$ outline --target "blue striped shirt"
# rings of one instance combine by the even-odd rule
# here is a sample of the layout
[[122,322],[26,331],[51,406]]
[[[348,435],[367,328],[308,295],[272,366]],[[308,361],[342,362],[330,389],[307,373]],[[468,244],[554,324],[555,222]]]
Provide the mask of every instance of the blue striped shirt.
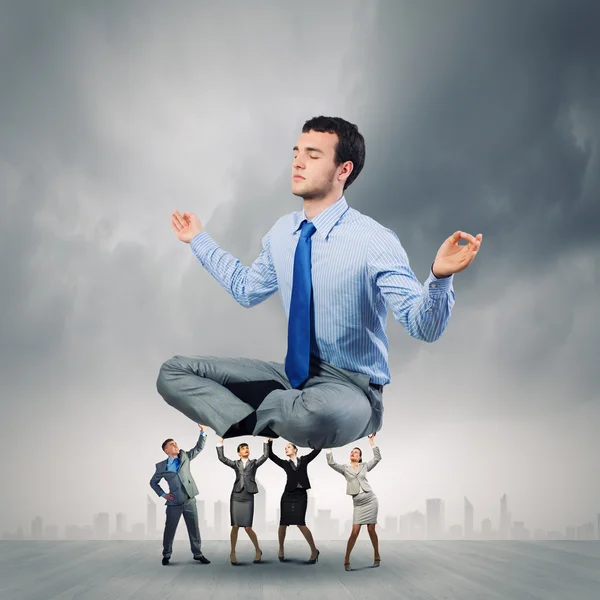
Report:
[[[412,337],[428,342],[436,341],[446,328],[455,300],[452,284],[453,276],[437,280],[432,272],[422,286],[410,268],[407,255],[395,233],[349,206],[343,197],[311,220],[317,230],[312,237],[311,268],[314,304],[315,338],[311,352],[326,362],[343,369],[368,375],[372,383],[386,385],[390,380],[388,361],[388,341],[385,331],[388,307]],[[281,217],[262,240],[263,251],[249,268],[222,249],[204,230],[190,241],[191,249],[202,265],[240,305],[249,307],[259,304],[279,290],[285,314],[289,317],[293,275],[293,262],[301,224],[307,218],[303,210]]]

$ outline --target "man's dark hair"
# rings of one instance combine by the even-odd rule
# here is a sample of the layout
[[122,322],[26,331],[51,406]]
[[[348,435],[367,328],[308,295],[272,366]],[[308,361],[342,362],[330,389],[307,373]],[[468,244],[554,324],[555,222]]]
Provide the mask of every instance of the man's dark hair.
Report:
[[319,116],[306,121],[302,129],[302,133],[307,133],[311,131],[336,134],[338,138],[334,159],[336,167],[345,162],[350,160],[353,164],[353,170],[344,185],[344,190],[351,185],[358,176],[362,170],[365,162],[365,141],[357,126],[339,117],[333,117]]
[[162,450],[164,451],[166,445],[170,442],[175,441],[171,438],[167,438],[162,444]]
[[354,451],[354,449],[359,450],[360,456],[360,458],[358,462],[361,463],[362,463],[362,450],[360,448],[357,447],[353,448]]
[[238,454],[240,452],[241,448],[246,447],[248,447],[248,444],[246,443],[242,443],[238,445],[237,450]]

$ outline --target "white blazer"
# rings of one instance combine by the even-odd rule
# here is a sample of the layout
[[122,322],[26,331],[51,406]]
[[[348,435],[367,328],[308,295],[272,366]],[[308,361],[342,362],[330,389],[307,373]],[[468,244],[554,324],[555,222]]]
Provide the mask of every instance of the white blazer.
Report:
[[351,496],[358,494],[362,488],[366,492],[372,491],[366,477],[366,473],[375,467],[377,463],[381,460],[381,455],[378,447],[373,445],[373,459],[366,463],[359,463],[358,468],[355,470],[353,466],[349,464],[340,465],[336,463],[333,458],[332,452],[327,452],[327,462],[331,468],[344,475],[347,481],[347,485],[346,494]]

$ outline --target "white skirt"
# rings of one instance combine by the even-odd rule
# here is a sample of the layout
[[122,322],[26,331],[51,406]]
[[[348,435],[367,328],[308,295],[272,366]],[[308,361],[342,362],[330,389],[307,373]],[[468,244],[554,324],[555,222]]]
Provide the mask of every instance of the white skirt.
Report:
[[353,503],[354,507],[353,514],[353,523],[362,525],[365,524],[377,524],[378,506],[378,500],[376,496],[372,491],[368,492],[361,490],[359,493],[353,496]]

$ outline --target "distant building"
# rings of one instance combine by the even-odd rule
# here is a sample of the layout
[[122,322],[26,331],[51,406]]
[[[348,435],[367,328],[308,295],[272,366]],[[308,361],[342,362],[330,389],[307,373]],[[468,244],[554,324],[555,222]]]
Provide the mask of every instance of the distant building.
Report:
[[109,539],[109,513],[98,513],[94,518],[94,533],[95,539],[105,540]]
[[490,519],[485,519],[482,521],[481,528],[481,534],[482,538],[488,540],[492,539],[492,523]]
[[511,517],[508,506],[508,499],[506,493],[501,497],[500,504],[500,514],[499,533],[501,539],[510,539],[511,521]]
[[512,539],[517,540],[530,540],[530,535],[529,531],[525,527],[523,521],[514,521],[512,528]]
[[548,532],[546,540],[564,540],[565,538],[564,534],[560,532],[555,530],[552,530]]
[[203,534],[207,534],[208,529],[208,525],[206,520],[205,505],[205,500],[197,500],[197,508],[199,528],[202,536]]
[[31,539],[36,540],[43,540],[43,521],[40,516],[36,516],[32,521],[31,526]]
[[315,520],[315,533],[319,538],[327,540],[336,540],[339,536],[339,521],[331,518],[331,509],[319,509],[317,512],[317,516]]
[[80,527],[79,530],[80,539],[85,540],[90,540],[94,539],[94,531],[92,527],[93,526],[87,525],[86,526]]
[[587,541],[594,540],[595,534],[594,526],[593,522],[588,522],[578,527],[577,532],[577,540],[583,540]]
[[75,525],[67,525],[65,528],[65,539],[70,540],[76,540],[81,539],[80,536],[79,527]]
[[427,499],[426,502],[427,528],[427,539],[432,540],[438,540],[444,537],[445,524],[444,523],[444,501],[441,499]]
[[132,528],[131,535],[132,539],[137,540],[142,540],[146,539],[146,529],[144,523],[135,523]]
[[411,511],[400,516],[398,530],[398,539],[415,540],[425,539],[426,535],[426,524],[425,515],[418,511]]
[[152,498],[147,494],[147,506],[146,523],[146,527],[147,537],[151,539],[157,537],[157,510],[156,505]]
[[262,536],[267,532],[266,517],[266,513],[267,497],[266,488],[262,485],[258,479],[255,479],[258,489],[258,493],[254,495],[254,521],[253,526],[258,536]]
[[577,540],[576,529],[574,526],[567,526],[566,528],[566,532],[565,539],[568,540]]
[[387,539],[397,539],[398,535],[398,518],[393,516],[386,516],[384,523],[384,537]]
[[126,515],[123,513],[117,513],[116,518],[116,529],[115,538],[121,540],[126,539],[127,530],[126,519]]
[[222,500],[217,500],[214,504],[214,539],[220,540],[225,539],[224,521],[225,517],[225,504]]
[[464,496],[464,535],[465,539],[474,539],[474,513],[473,504]]

